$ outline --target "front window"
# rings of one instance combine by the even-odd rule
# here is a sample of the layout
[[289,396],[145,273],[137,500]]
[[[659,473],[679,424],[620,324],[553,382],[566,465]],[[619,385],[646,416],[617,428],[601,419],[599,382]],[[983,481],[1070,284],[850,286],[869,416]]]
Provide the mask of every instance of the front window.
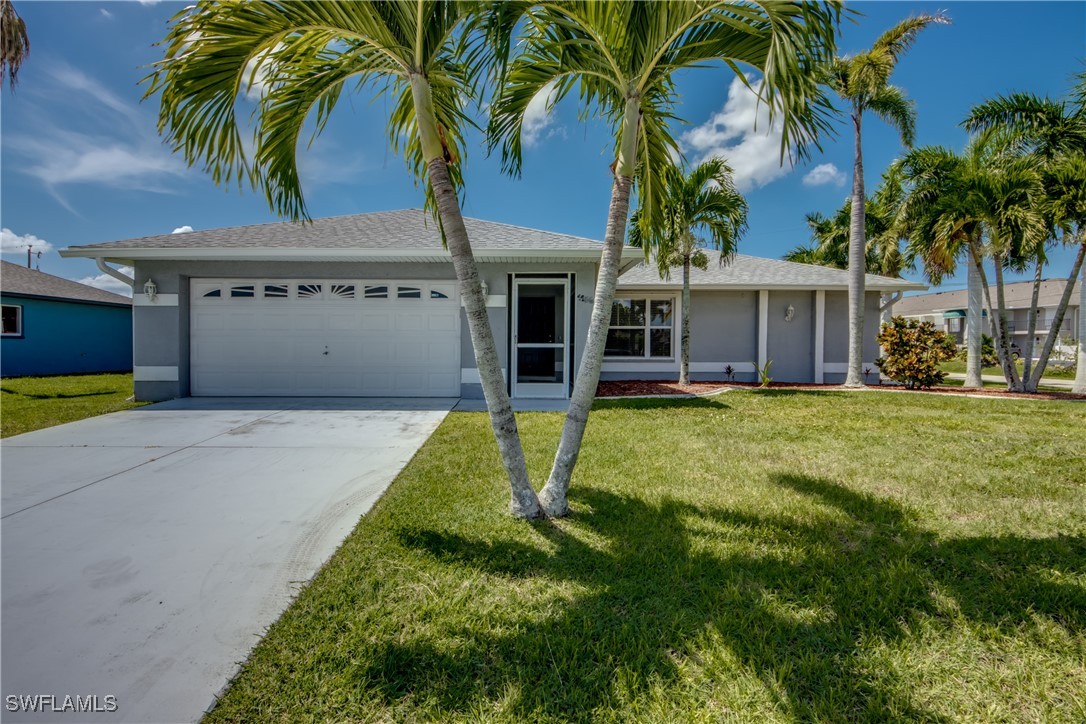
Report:
[[22,307],[18,305],[2,305],[2,335],[15,337],[22,335]]
[[612,304],[611,319],[604,356],[613,357],[673,358],[673,324],[675,303],[673,298],[616,298]]

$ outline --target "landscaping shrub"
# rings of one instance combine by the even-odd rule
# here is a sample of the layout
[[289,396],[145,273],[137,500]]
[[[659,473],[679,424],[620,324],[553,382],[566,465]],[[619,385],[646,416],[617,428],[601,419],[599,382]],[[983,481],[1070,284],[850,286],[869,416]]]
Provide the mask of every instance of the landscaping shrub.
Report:
[[[998,358],[995,351],[993,337],[983,333],[981,345],[981,368],[999,367]],[[958,357],[964,362],[968,361],[968,350],[964,345],[958,353]]]
[[942,382],[945,375],[939,368],[940,364],[954,358],[957,350],[954,338],[944,332],[938,331],[932,323],[898,317],[894,317],[890,323],[883,325],[878,338],[879,343],[885,352],[885,356],[878,358],[875,363],[887,377],[901,383],[908,389],[916,389],[930,387]]

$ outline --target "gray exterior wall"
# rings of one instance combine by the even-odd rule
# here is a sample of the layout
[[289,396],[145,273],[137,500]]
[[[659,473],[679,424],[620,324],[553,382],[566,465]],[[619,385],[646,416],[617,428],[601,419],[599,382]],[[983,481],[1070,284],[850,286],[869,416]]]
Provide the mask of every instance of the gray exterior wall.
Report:
[[[756,361],[758,342],[757,331],[758,309],[758,293],[754,291],[739,291],[733,292],[713,291],[697,292],[691,291],[691,360],[701,362],[717,362],[728,363]],[[722,369],[715,372],[699,372],[694,374],[707,379],[720,379]],[[677,324],[676,335],[680,331]]]
[[[812,382],[815,378],[814,338],[815,332],[815,293],[811,291],[774,291],[769,292],[767,355],[772,364],[769,373],[773,380],[783,382]],[[794,309],[791,321],[784,319],[789,305]]]
[[[734,381],[750,382],[757,381],[759,304],[760,291],[693,291],[691,295],[691,379],[703,381],[725,380],[724,365],[735,367]],[[766,358],[772,361],[770,376],[780,382],[815,382],[816,291],[799,290],[770,290],[767,294],[767,315]],[[823,382],[834,384],[844,382],[848,348],[847,291],[825,291]],[[601,380],[641,379],[656,380],[677,380],[679,371],[679,358],[670,359],[605,360]],[[876,385],[878,377],[874,362],[878,354],[877,336],[879,324],[880,293],[871,292],[866,295],[865,318],[865,365],[874,371],[868,381]],[[619,288],[618,296],[636,296],[649,293]],[[785,321],[785,312],[790,305],[795,309],[792,321]],[[666,290],[678,300],[681,290]],[[675,326],[676,340],[680,334],[678,317]],[[656,296],[666,292],[657,291],[650,294]]]
[[[177,295],[177,305],[140,305],[133,308],[133,363],[136,368],[135,390],[137,399],[155,401],[190,395],[190,280],[194,278],[281,278],[340,279],[346,278],[456,280],[451,263],[370,263],[215,261],[144,261],[135,265],[135,288],[137,296],[141,296],[144,283],[152,277],[160,295]],[[574,301],[573,365],[571,375],[579,363],[582,341],[586,336],[596,271],[594,263],[577,264],[480,264],[480,274],[488,285],[491,299],[504,298],[502,306],[491,306],[488,310],[500,357],[508,379],[509,339],[509,274],[575,274],[574,300],[579,295],[589,301]],[[476,367],[465,316],[461,313],[461,369],[472,370]],[[141,368],[177,368],[177,380],[140,380]],[[482,397],[481,386],[467,381],[461,387],[462,397]]]
[[[843,384],[847,376],[848,350],[848,292],[832,292],[826,291],[825,331],[825,356],[826,370],[823,382],[830,384]],[[876,385],[879,381],[879,372],[873,361],[880,356],[877,338],[881,322],[879,310],[881,303],[881,295],[876,292],[867,292],[864,316],[864,368],[872,371],[867,377],[866,382]]]

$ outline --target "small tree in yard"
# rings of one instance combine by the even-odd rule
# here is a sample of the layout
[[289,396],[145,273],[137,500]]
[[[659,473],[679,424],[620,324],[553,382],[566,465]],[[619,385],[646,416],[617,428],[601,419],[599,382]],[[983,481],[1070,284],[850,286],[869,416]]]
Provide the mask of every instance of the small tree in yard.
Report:
[[887,377],[903,384],[908,389],[919,389],[931,387],[942,382],[945,375],[939,368],[940,363],[953,359],[956,353],[956,345],[952,336],[935,329],[934,323],[895,317],[890,324],[884,324],[877,340],[886,355],[876,360],[876,364]]
[[[986,368],[997,367],[999,363],[996,353],[993,338],[985,333],[981,339],[981,367]],[[957,355],[962,361],[968,361],[968,349],[964,346]]]

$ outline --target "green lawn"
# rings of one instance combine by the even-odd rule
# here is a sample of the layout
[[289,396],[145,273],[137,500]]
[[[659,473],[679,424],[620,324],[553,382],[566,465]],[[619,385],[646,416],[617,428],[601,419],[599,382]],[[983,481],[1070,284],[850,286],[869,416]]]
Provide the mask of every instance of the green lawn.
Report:
[[[265,638],[209,718],[213,721],[687,721],[1086,720],[1086,404],[894,394],[773,390],[727,393],[710,399],[600,402],[592,416],[572,493],[573,517],[552,523],[517,523],[505,514],[507,493],[487,420],[482,413],[453,413]],[[551,412],[519,415],[530,468],[536,481],[547,471],[563,418]]]
[[[1075,366],[1067,367],[1058,366],[1051,363],[1045,367],[1044,378],[1067,379],[1075,379]],[[962,374],[966,373],[966,361],[958,359],[954,359],[939,366],[942,371]],[[982,368],[982,374],[1003,376],[1002,368],[998,366]],[[1017,362],[1018,371],[1021,375],[1024,368],[1023,360]]]
[[2,438],[141,405],[127,400],[133,393],[133,376],[129,373],[67,376],[8,378],[0,379],[0,424]]

